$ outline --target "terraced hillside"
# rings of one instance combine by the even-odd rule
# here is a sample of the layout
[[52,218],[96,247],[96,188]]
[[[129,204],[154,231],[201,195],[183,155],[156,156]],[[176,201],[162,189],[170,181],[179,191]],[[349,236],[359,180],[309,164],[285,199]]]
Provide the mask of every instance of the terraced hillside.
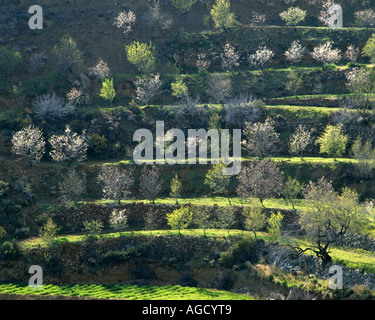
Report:
[[[374,216],[374,118],[373,109],[375,88],[374,65],[375,4],[364,1],[337,0],[344,12],[344,28],[332,29],[323,22],[328,1],[217,0],[103,1],[41,1],[43,29],[32,30],[28,25],[30,1],[4,1],[0,19],[0,284],[0,293],[30,295],[28,267],[39,264],[43,270],[45,288],[36,294],[123,299],[367,299],[373,298],[375,233]],[[212,160],[202,164],[204,152],[196,135],[179,144],[178,136],[156,142],[158,121],[164,121],[165,130],[178,129],[186,138],[190,130],[212,130],[220,135],[228,128],[230,135],[229,154],[235,153],[237,142],[241,153],[241,171],[229,176],[222,175],[223,167]],[[152,163],[139,164],[133,157],[142,140],[133,138],[138,129],[152,133]],[[336,291],[329,287],[329,268],[338,264],[343,270],[343,287]],[[280,16],[290,8],[300,9],[301,18],[290,23]],[[172,152],[161,164],[154,156],[161,146]],[[188,163],[188,150],[197,152],[197,164]],[[168,160],[177,156],[180,147],[185,160],[172,164]],[[215,146],[211,138],[207,154],[213,156]],[[235,129],[241,132],[240,142],[235,139]],[[228,4],[229,12],[219,7]]]

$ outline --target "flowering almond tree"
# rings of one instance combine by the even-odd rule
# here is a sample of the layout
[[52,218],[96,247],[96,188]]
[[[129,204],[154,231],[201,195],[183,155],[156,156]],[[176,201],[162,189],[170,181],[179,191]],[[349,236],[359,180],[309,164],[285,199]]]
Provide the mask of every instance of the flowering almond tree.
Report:
[[59,184],[60,200],[65,203],[72,202],[76,203],[82,199],[82,195],[86,192],[86,175],[83,171],[81,172],[77,171],[77,169],[73,167],[70,167]]
[[265,64],[271,60],[274,56],[274,52],[265,46],[261,47],[259,47],[255,53],[248,56],[248,60],[251,67],[257,68],[259,67],[263,72],[263,68]]
[[100,58],[94,67],[90,68],[90,74],[94,76],[100,80],[101,82],[105,80],[106,79],[110,78],[111,72],[111,71],[107,63],[102,60],[104,59]]
[[322,68],[324,71],[324,66],[327,64],[334,64],[338,62],[341,58],[341,51],[338,49],[333,49],[332,47],[333,43],[331,41],[327,41],[326,43],[321,44],[314,48],[313,52],[311,54],[314,60],[318,61],[322,64]]
[[264,207],[263,203],[265,199],[277,196],[282,192],[283,186],[283,180],[282,173],[273,161],[265,159],[258,161],[259,160],[252,161],[248,166],[243,166],[238,177],[238,183],[237,192],[240,197],[245,198],[255,197],[259,199],[262,206]]
[[224,52],[220,55],[222,60],[222,68],[225,70],[231,70],[239,66],[239,61],[240,55],[236,52],[234,47],[230,44],[226,43],[224,47]]
[[26,128],[15,133],[12,138],[12,152],[15,154],[23,157],[29,161],[30,167],[35,162],[39,162],[43,156],[45,152],[45,141],[43,137],[43,134],[41,130],[30,125]]
[[86,160],[88,144],[85,138],[85,131],[80,135],[71,131],[70,127],[67,125],[64,134],[60,135],[54,135],[50,138],[49,142],[52,148],[50,155],[55,162],[61,162],[68,161],[70,164],[74,162],[81,162]]
[[292,154],[296,154],[300,155],[301,159],[303,158],[303,153],[307,146],[311,143],[312,139],[310,131],[306,130],[302,125],[299,125],[296,130],[291,136],[289,140],[289,150]]
[[147,199],[151,199],[154,204],[155,204],[155,200],[157,196],[161,190],[162,186],[162,181],[161,181],[159,169],[153,164],[149,166],[144,166],[141,172],[140,179],[140,193]]
[[285,56],[288,61],[295,64],[300,62],[304,56],[306,52],[306,49],[301,45],[299,40],[294,40],[296,41],[293,41],[289,49],[285,52]]
[[143,76],[139,78],[135,81],[136,91],[136,99],[142,104],[148,104],[156,95],[160,94],[160,91],[163,83],[160,79],[160,74],[155,75]]
[[256,156],[260,158],[266,157],[270,155],[275,151],[275,147],[279,140],[279,133],[275,132],[274,126],[275,122],[271,118],[267,118],[264,123],[258,122],[253,124],[251,123],[247,123],[244,132],[246,139],[243,143],[246,148],[251,153]]
[[59,97],[54,93],[50,94],[46,94],[38,97],[32,103],[33,107],[33,111],[35,112],[36,117],[45,120],[56,120],[69,115],[75,110],[75,106],[70,102],[66,103],[63,99]]
[[130,193],[130,188],[133,183],[132,175],[130,171],[122,170],[116,166],[104,166],[101,170],[97,178],[98,182],[102,184],[102,188],[103,194],[105,199],[118,201],[118,205],[121,202],[119,201],[127,199]]
[[136,16],[132,11],[128,11],[128,12],[123,11],[118,14],[114,21],[114,25],[120,29],[123,29],[123,33],[127,36],[132,30],[132,26],[135,24],[136,20]]

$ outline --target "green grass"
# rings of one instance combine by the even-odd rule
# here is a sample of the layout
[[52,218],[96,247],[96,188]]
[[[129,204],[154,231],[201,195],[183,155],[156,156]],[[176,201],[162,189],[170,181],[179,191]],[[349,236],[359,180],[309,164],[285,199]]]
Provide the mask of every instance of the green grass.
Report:
[[[273,157],[269,159],[277,162],[284,162],[294,164],[318,165],[322,165],[344,163],[354,163],[359,161],[351,158],[336,158],[336,159],[328,157],[302,157],[304,158],[291,156],[292,157]],[[98,160],[94,161],[86,162],[86,166],[90,167],[112,165],[117,165],[124,164],[122,165],[136,164],[132,159],[114,159],[110,161],[106,160]],[[256,157],[251,157],[243,156],[241,158],[241,162],[248,162],[257,159]],[[207,159],[207,163],[210,164],[210,159]],[[199,157],[196,162],[199,163]],[[149,162],[156,162],[154,160]],[[57,164],[61,167],[63,165]],[[188,161],[186,158],[186,163]]]
[[333,112],[337,112],[340,108],[319,107],[311,106],[313,107],[307,106],[301,106],[279,105],[273,106],[267,106],[267,115],[273,118],[280,115],[288,119],[294,121],[301,120],[318,121],[316,122],[326,123]]
[[47,284],[43,285],[42,289],[31,289],[28,285],[22,284],[0,284],[0,293],[4,293],[22,295],[36,295],[40,296],[47,295],[57,295],[75,297],[80,297],[106,299],[144,300],[254,300],[254,298],[244,294],[237,294],[229,292],[199,288],[175,286],[153,286],[105,284],[65,285],[57,285]]
[[[227,197],[213,196],[211,197],[203,197],[199,198],[193,197],[189,197],[179,198],[178,201],[179,204],[207,205],[229,206],[229,201]],[[266,208],[274,209],[293,210],[292,205],[283,199],[274,198],[264,199],[263,203]],[[255,204],[260,205],[259,199],[251,199],[245,200],[241,198],[237,197],[231,197],[230,199],[232,206],[251,206]],[[166,197],[155,199],[155,204],[175,204],[176,200],[174,198]],[[86,201],[85,203],[92,203],[100,205],[103,204],[116,204],[118,201],[110,200],[94,200],[92,201]],[[295,210],[303,210],[306,206],[306,202],[302,199],[297,199],[295,202]],[[130,200],[121,200],[121,204],[136,202],[142,202],[151,204],[153,202],[151,200],[143,199],[132,199]],[[85,204],[81,202],[78,204]]]
[[[178,230],[155,230],[151,232],[144,230],[137,231],[111,232],[101,234],[97,236],[97,239],[108,239],[122,237],[152,237],[175,236],[179,236]],[[48,244],[39,237],[34,237],[19,242],[21,250],[28,250],[33,248],[48,247]],[[55,240],[55,244],[72,243],[78,243],[86,241],[87,237],[83,234],[69,234],[58,236]],[[208,229],[206,232],[206,238],[216,238],[221,239],[228,238],[228,234],[227,230],[219,229]],[[247,236],[253,236],[253,232],[231,229],[229,237],[233,240]],[[200,229],[185,229],[187,230],[181,230],[181,236],[200,237],[204,237],[204,232]],[[265,240],[269,239],[268,233],[257,232],[257,236],[264,238]]]

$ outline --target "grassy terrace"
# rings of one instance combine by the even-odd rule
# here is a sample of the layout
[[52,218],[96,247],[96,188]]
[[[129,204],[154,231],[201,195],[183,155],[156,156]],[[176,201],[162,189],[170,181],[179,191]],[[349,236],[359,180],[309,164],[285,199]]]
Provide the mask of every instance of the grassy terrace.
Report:
[[[355,163],[359,160],[348,158],[337,158],[313,157],[273,157],[269,159],[276,162],[285,163],[296,164],[319,165],[335,165],[341,163]],[[115,160],[107,161],[109,160],[99,161],[91,161],[86,163],[87,166],[91,167],[109,165],[117,165],[124,164],[122,165],[131,164],[136,164],[132,159],[124,159],[122,160]],[[252,157],[241,157],[241,162],[248,162],[254,160],[258,158]],[[54,163],[53,165],[60,166],[67,166],[67,164],[58,164]],[[208,158],[208,163],[210,162]],[[199,162],[199,159],[196,161]],[[186,162],[187,165],[187,159]]]
[[[229,206],[229,200],[227,197],[215,196],[210,197],[189,197],[179,198],[177,203],[181,204],[206,205]],[[282,199],[272,198],[274,199],[265,199],[263,203],[266,208],[292,210],[291,204]],[[259,204],[259,200],[255,199],[244,200],[238,197],[230,197],[231,204],[234,206],[250,206],[255,204]],[[176,200],[172,198],[166,197],[155,199],[155,204],[175,204]],[[297,199],[295,203],[295,210],[302,210],[307,207],[306,202],[302,199]],[[153,202],[151,200],[135,199],[129,200],[122,200],[121,202],[122,204],[134,202],[142,202],[151,204]],[[108,203],[116,204],[116,201],[106,200],[96,200],[91,202],[99,205],[102,204],[110,204]],[[85,202],[81,202],[82,204]]]
[[27,284],[0,284],[0,293],[4,293],[22,295],[36,295],[40,296],[49,295],[53,295],[88,298],[107,299],[142,300],[254,300],[254,298],[248,295],[200,288],[173,286],[161,286],[127,285],[110,284],[64,285],[59,285],[45,284],[42,289],[31,289]]
[[[330,254],[334,262],[344,265],[350,268],[362,268],[367,272],[375,273],[375,252],[358,249],[353,249],[333,247]],[[109,233],[104,233],[98,236],[98,239],[108,239],[122,237],[128,237],[141,236],[145,237],[154,236],[179,236],[178,231],[176,230],[155,230],[153,231],[132,231]],[[206,237],[210,238],[214,238],[220,241],[226,241],[229,239],[236,241],[244,237],[253,237],[253,232],[238,230],[230,230],[230,235],[228,236],[227,230],[215,229],[208,229],[206,232]],[[69,243],[80,243],[86,241],[87,237],[82,234],[76,234],[74,235],[60,235],[55,241],[56,244]],[[39,237],[29,239],[19,242],[22,250],[29,250],[33,248],[47,247],[46,243]],[[285,245],[288,244],[299,245],[302,249],[312,245],[310,242],[304,239],[297,238],[285,237],[280,242]],[[182,236],[199,237],[204,237],[203,231],[198,229],[189,229],[181,231]],[[269,234],[265,232],[257,232],[257,237],[266,240],[270,240]],[[308,251],[304,254],[313,255],[313,253]]]

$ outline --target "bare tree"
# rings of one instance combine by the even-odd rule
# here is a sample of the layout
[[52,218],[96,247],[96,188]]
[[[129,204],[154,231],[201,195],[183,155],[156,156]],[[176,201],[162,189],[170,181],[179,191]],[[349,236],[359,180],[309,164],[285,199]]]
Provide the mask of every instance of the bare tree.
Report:
[[207,109],[200,104],[199,98],[193,98],[188,95],[182,98],[180,105],[177,110],[176,114],[176,118],[180,126],[187,127],[198,127],[200,128],[205,125],[208,121],[209,113]]
[[159,170],[156,166],[157,165],[151,164],[153,165],[145,165],[142,169],[140,177],[140,182],[139,184],[140,188],[140,192],[144,198],[149,199],[155,204],[155,200],[157,196],[160,192],[162,187],[162,183]]
[[354,141],[352,145],[351,151],[353,158],[357,160],[353,165],[355,169],[355,173],[359,176],[366,179],[371,179],[373,176],[373,171],[375,167],[375,150],[372,146],[371,140],[367,140],[363,142],[363,140],[359,135]]
[[33,102],[33,107],[36,117],[45,120],[55,120],[69,115],[75,110],[75,106],[70,103],[66,103],[63,99],[59,97],[54,93],[52,94],[47,94],[37,97]]
[[149,208],[144,215],[144,219],[145,229],[149,230],[150,232],[151,234],[153,229],[154,230],[155,230],[157,226],[157,210],[156,210],[153,208]]
[[12,152],[17,155],[21,156],[29,161],[31,166],[34,162],[39,162],[43,156],[45,152],[45,142],[42,131],[31,125],[13,134],[12,141]]
[[61,180],[59,184],[60,200],[65,203],[70,202],[74,202],[76,205],[78,201],[82,199],[82,194],[86,193],[86,174],[82,171],[79,173],[75,167],[70,167],[64,175]]
[[132,186],[133,182],[132,174],[130,170],[122,170],[116,166],[104,166],[101,170],[97,177],[98,183],[102,183],[102,188],[103,194],[105,199],[111,200],[112,199],[117,201],[120,205],[120,201],[128,198],[131,192],[130,187]]
[[247,139],[242,143],[248,151],[254,155],[258,157],[263,158],[268,156],[275,152],[276,146],[279,141],[279,134],[275,131],[274,126],[275,122],[271,118],[267,118],[265,122],[263,123],[258,122],[253,124],[247,123],[244,130],[244,134]]
[[144,15],[144,19],[148,25],[153,26],[160,26],[162,30],[166,30],[171,28],[173,24],[173,18],[167,13],[162,10],[159,2],[154,2],[149,8],[148,13],[147,11]]
[[243,128],[245,123],[252,123],[258,120],[263,113],[265,104],[260,100],[256,99],[253,95],[249,94],[241,94],[239,97],[231,98],[227,100],[224,106],[225,114],[225,122],[231,126],[238,128]]
[[29,63],[27,67],[28,72],[34,75],[39,74],[43,69],[44,68],[46,59],[48,59],[47,56],[41,53],[33,53],[30,58]]
[[354,99],[344,99],[340,101],[339,106],[339,110],[333,114],[332,119],[335,124],[341,124],[344,128],[344,125],[348,124],[353,123],[360,117],[356,108]]
[[232,90],[231,80],[230,79],[227,75],[221,74],[211,74],[208,83],[208,87],[207,91],[208,93],[215,102],[220,103],[218,102],[223,102],[230,94]]
[[85,131],[80,135],[71,131],[70,127],[66,126],[64,134],[60,135],[53,135],[49,140],[52,150],[50,151],[50,155],[54,161],[58,162],[62,162],[66,161],[70,164],[74,162],[81,162],[86,160],[87,154],[88,144],[86,141],[85,136],[86,132]]
[[373,102],[371,98],[372,91],[374,93],[375,83],[375,74],[373,70],[362,67],[363,68],[354,68],[346,73],[347,82],[346,85],[350,91],[353,95],[352,101],[355,109],[365,121],[367,125],[370,120],[372,113],[368,111],[373,110]]
[[238,183],[237,192],[241,198],[247,198],[254,197],[259,199],[263,207],[265,207],[263,203],[265,199],[277,196],[281,193],[283,186],[283,178],[280,170],[272,160],[262,159],[264,160],[258,160],[252,161],[248,166],[243,166],[238,177]]

